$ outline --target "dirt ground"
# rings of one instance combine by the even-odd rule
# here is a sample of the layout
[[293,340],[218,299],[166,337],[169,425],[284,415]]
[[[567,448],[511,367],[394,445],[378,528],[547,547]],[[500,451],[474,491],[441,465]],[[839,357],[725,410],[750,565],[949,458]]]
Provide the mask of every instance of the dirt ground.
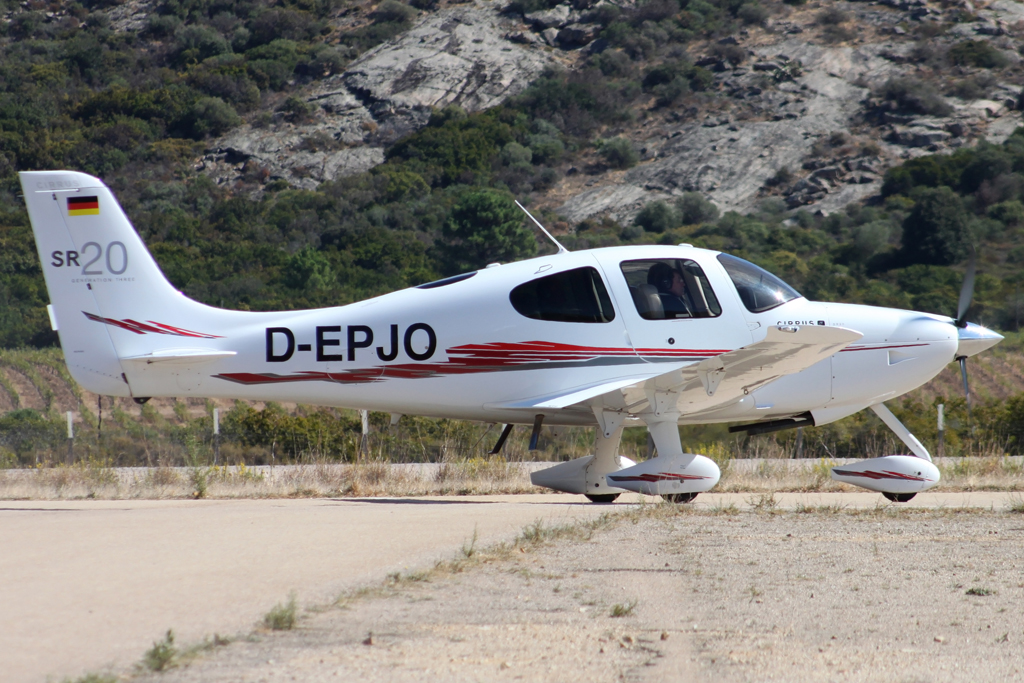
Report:
[[537,528],[516,546],[477,551],[442,568],[402,578],[328,608],[302,614],[294,631],[266,631],[205,651],[165,673],[140,676],[159,683],[363,680],[367,681],[772,681],[1020,681],[1024,667],[1024,515],[992,509],[848,508],[821,506],[781,510],[764,498],[750,509],[647,506],[553,539]]

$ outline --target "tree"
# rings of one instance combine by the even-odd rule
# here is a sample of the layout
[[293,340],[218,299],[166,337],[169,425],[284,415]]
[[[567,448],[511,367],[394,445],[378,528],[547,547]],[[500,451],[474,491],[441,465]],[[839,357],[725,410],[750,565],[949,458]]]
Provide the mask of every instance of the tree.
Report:
[[921,190],[911,212],[903,222],[903,240],[902,255],[908,264],[918,263],[936,265],[950,265],[963,259],[967,254],[972,242],[972,237],[967,214],[959,197],[948,187]]
[[326,256],[312,247],[307,247],[292,255],[283,269],[283,279],[288,286],[296,289],[310,291],[320,291],[330,289],[335,282],[336,277]]
[[443,228],[443,236],[448,242],[441,248],[447,257],[445,267],[450,272],[461,272],[481,267],[492,262],[505,262],[531,256],[536,252],[536,242],[531,231],[524,226],[524,216],[508,196],[491,189],[483,189],[467,193],[457,202]]

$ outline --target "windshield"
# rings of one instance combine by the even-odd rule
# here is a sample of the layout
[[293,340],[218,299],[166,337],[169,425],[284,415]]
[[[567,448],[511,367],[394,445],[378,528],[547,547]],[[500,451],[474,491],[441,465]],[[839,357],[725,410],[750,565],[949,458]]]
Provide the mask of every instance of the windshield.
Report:
[[751,312],[756,313],[767,311],[801,296],[798,292],[774,275],[748,261],[723,253],[717,257],[724,267],[734,284],[745,307]]

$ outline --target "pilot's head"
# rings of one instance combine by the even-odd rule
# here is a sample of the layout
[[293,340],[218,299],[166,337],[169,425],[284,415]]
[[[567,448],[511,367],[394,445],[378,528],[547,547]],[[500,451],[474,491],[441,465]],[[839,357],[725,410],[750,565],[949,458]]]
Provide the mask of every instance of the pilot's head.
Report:
[[678,271],[666,263],[659,262],[654,264],[649,270],[647,277],[648,284],[652,285],[657,288],[659,292],[666,293],[681,294],[683,287],[683,280]]

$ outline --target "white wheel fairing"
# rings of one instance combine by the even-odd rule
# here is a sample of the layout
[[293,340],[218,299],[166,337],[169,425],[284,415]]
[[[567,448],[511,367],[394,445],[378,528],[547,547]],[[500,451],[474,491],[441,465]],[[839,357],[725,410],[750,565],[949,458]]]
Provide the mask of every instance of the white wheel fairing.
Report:
[[660,456],[607,476],[610,483],[620,488],[647,495],[661,495],[704,492],[714,487],[720,479],[721,471],[715,462],[703,455],[683,454],[674,456]]
[[934,464],[916,456],[908,455],[891,455],[857,462],[832,468],[831,475],[833,480],[880,492],[898,494],[917,493],[932,488],[940,481],[940,472]]

